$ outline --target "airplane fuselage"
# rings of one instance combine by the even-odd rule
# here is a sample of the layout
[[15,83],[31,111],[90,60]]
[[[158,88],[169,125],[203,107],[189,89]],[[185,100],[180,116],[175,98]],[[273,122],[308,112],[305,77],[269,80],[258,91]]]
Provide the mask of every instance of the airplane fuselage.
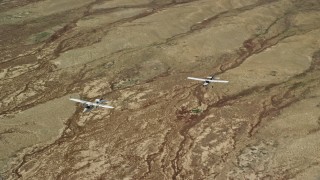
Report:
[[[86,103],[84,103],[84,111],[82,112],[88,112],[97,107],[97,106]],[[101,99],[96,99],[95,102],[96,104],[100,104],[101,102],[105,102]]]
[[93,105],[86,104],[82,105],[84,106],[84,108],[83,112],[87,112],[91,111],[94,107]]
[[81,103],[84,108],[83,112],[87,112],[92,110],[92,109],[100,107],[105,108],[114,108],[114,107],[107,105],[101,103],[106,102],[107,102],[107,100],[103,100],[101,97],[101,99],[97,99],[93,102],[91,102],[85,101],[80,99],[70,98],[70,100]]

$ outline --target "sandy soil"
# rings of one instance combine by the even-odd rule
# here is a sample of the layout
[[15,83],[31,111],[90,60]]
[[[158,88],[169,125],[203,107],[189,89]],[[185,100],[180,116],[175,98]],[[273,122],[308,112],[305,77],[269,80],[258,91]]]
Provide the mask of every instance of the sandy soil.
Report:
[[[163,1],[95,0],[68,1],[56,0],[1,0],[0,8],[0,179],[86,179],[285,179],[320,179],[320,163],[319,145],[320,130],[320,2],[316,0],[303,1],[293,0],[167,0]],[[82,113],[82,107],[68,100],[70,96],[90,100],[103,97],[116,109],[97,109],[89,113]],[[201,83],[187,80],[187,76],[204,77],[217,74],[221,79],[230,80],[229,84],[213,84],[203,88]]]

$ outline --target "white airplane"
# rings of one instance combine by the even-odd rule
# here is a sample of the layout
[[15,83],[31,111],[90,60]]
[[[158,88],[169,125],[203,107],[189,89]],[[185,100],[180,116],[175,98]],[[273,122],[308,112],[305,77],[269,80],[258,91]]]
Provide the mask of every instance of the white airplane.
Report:
[[114,108],[114,107],[102,104],[100,104],[108,101],[101,99],[103,98],[99,99],[96,99],[95,102],[90,102],[78,99],[72,98],[68,98],[72,101],[78,102],[82,104],[84,108],[83,112],[88,112],[95,108],[101,107],[106,108]]
[[227,83],[230,81],[223,80],[219,80],[219,78],[215,78],[214,76],[209,76],[211,77],[208,77],[204,79],[200,78],[188,77],[188,79],[200,81],[204,82],[203,85],[204,86],[206,86],[210,83],[217,83],[215,82],[222,83]]

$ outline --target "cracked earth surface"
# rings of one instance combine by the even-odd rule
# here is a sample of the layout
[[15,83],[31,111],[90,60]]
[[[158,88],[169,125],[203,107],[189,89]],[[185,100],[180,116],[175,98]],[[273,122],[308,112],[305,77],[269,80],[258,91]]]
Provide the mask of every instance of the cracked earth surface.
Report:
[[[0,177],[7,179],[207,179],[320,179],[320,78],[320,2],[316,0],[167,0],[162,1],[140,0],[30,0],[14,1],[1,0],[0,5],[0,149]],[[82,113],[82,107],[67,100],[70,96],[90,100],[105,97],[115,109],[98,109],[88,113]],[[189,76],[204,77],[217,74],[222,79],[229,80],[229,84],[214,84],[205,89],[201,84],[185,79]]]

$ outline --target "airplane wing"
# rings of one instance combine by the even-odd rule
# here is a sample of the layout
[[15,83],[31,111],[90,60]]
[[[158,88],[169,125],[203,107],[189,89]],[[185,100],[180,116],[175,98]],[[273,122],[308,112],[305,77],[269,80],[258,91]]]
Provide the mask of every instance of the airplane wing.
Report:
[[114,107],[106,105],[101,105],[100,103],[99,107],[108,108],[112,108],[110,109],[114,108]]
[[228,83],[230,81],[222,80],[208,80],[206,81],[213,82],[224,83]]
[[93,103],[90,105],[92,105],[105,108],[114,108],[114,107],[107,105],[101,104]]
[[90,102],[78,99],[70,98],[69,99],[69,100],[81,103],[92,103]]
[[188,79],[200,81],[207,81],[207,79],[196,78],[192,77],[188,77]]

